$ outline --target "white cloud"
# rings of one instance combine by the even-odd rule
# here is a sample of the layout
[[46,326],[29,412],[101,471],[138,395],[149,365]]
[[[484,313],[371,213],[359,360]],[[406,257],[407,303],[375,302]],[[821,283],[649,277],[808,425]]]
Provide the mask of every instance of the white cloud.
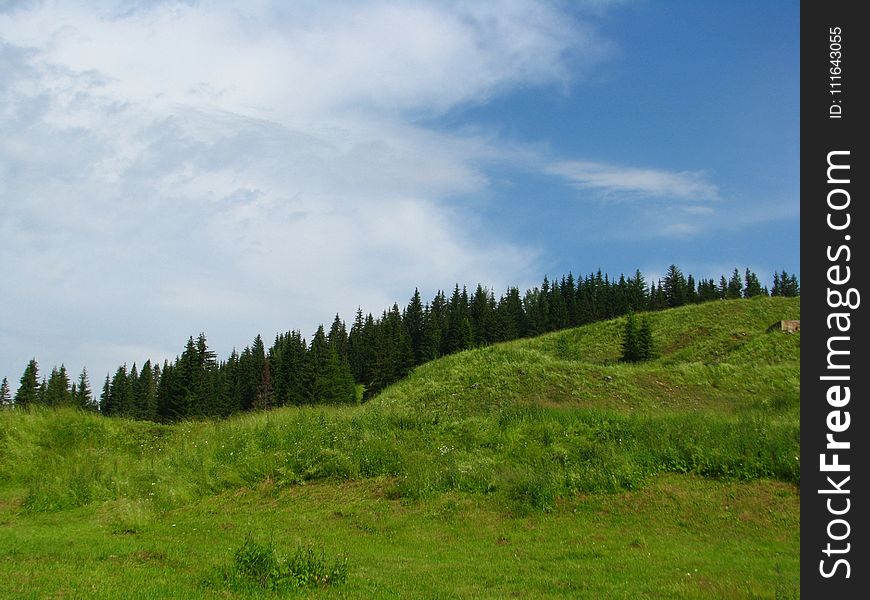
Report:
[[567,179],[569,183],[579,188],[597,191],[606,197],[616,198],[647,197],[661,198],[684,201],[713,201],[719,198],[718,187],[708,180],[704,173],[688,171],[678,172],[647,168],[629,167],[586,161],[565,161],[548,166],[547,172]]
[[349,319],[357,305],[376,312],[408,295],[415,285],[484,281],[497,288],[528,278],[537,254],[521,244],[470,235],[466,216],[443,201],[487,188],[486,163],[511,154],[483,135],[438,132],[424,127],[420,119],[488,99],[519,86],[569,84],[577,69],[603,59],[607,45],[594,32],[550,3],[520,0],[486,3],[347,3],[287,4],[260,0],[242,5],[232,2],[73,3],[47,1],[0,13],[0,223],[4,241],[0,273],[4,286],[0,311],[19,326],[4,325],[0,372],[14,379],[32,355],[46,368],[65,360],[71,371],[87,363],[94,385],[128,356],[108,357],[99,347],[138,348],[174,357],[187,335],[205,331],[221,355],[260,332],[267,336],[292,326],[310,329],[337,311]]

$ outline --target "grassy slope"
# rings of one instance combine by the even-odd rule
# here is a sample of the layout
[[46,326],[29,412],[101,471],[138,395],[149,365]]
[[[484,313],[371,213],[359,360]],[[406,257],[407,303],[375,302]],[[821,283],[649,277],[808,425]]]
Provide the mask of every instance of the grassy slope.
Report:
[[243,416],[221,423],[188,423],[167,427],[68,413],[0,414],[0,556],[9,575],[0,582],[0,594],[122,597],[118,589],[137,589],[142,597],[225,597],[228,592],[215,574],[249,533],[287,550],[300,541],[350,556],[349,583],[320,593],[352,597],[675,597],[782,597],[796,593],[798,582],[798,534],[799,335],[765,334],[768,325],[783,318],[799,318],[799,299],[760,299],[693,306],[651,315],[660,358],[642,366],[617,364],[620,320],[468,352],[430,363],[362,407],[290,409]]

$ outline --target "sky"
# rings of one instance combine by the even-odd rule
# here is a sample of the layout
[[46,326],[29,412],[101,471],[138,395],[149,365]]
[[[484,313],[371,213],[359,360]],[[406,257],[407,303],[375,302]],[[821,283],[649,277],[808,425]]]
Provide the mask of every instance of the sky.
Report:
[[268,345],[276,333],[299,329],[305,338],[339,314],[349,323],[358,307],[378,315],[395,302],[404,307],[417,286],[426,301],[438,290],[481,283],[499,295],[511,284],[527,290],[549,275],[641,272],[653,282],[673,263],[698,279],[750,268],[770,287],[775,270],[799,274],[799,3],[724,0],[436,1],[128,0],[0,0],[0,370],[14,390],[29,359],[37,358],[42,376],[63,363],[74,378],[86,366],[94,389],[120,365],[175,359],[189,337],[203,332],[221,359],[262,334]]

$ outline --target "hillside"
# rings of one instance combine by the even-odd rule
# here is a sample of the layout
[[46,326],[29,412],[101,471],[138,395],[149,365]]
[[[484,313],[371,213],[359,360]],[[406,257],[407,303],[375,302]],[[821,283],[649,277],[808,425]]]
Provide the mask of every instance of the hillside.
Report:
[[[109,585],[142,586],[144,595],[223,596],[223,580],[215,575],[249,534],[264,536],[283,548],[305,542],[348,554],[351,567],[347,587],[324,588],[321,593],[353,596],[502,596],[517,591],[539,596],[601,597],[602,590],[622,589],[611,597],[646,597],[671,584],[665,574],[700,567],[709,571],[704,580],[680,581],[669,590],[678,597],[771,597],[796,590],[798,578],[799,388],[800,334],[766,333],[772,323],[800,316],[799,297],[713,302],[650,314],[658,357],[648,363],[618,363],[622,319],[465,352],[426,364],[364,405],[340,408],[287,408],[215,422],[188,422],[170,426],[103,418],[75,412],[0,413],[0,526],[4,531],[0,554],[13,573],[0,586],[0,595],[32,590],[36,597],[61,592],[112,597]],[[490,559],[526,574],[496,583],[487,569]],[[591,574],[608,563],[628,570],[622,574]],[[106,580],[90,589],[89,568]],[[649,564],[627,566],[647,552]],[[232,588],[231,594],[250,595],[251,590]],[[457,581],[437,574],[460,573]],[[114,555],[123,568],[110,569]]]

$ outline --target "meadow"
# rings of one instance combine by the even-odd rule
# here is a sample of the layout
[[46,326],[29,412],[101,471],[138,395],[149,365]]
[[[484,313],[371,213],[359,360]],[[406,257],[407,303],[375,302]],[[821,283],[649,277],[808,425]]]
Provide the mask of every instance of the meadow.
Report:
[[[155,598],[342,597],[353,598],[790,598],[799,596],[799,381],[800,335],[766,331],[773,322],[800,317],[800,298],[760,298],[712,302],[649,314],[658,356],[649,363],[619,363],[623,318],[455,354],[424,365],[371,400],[357,406],[284,408],[216,421],[191,421],[169,425],[106,418],[71,410],[0,411],[0,597]],[[293,586],[288,564],[311,570],[320,556],[332,580],[313,575]]]

